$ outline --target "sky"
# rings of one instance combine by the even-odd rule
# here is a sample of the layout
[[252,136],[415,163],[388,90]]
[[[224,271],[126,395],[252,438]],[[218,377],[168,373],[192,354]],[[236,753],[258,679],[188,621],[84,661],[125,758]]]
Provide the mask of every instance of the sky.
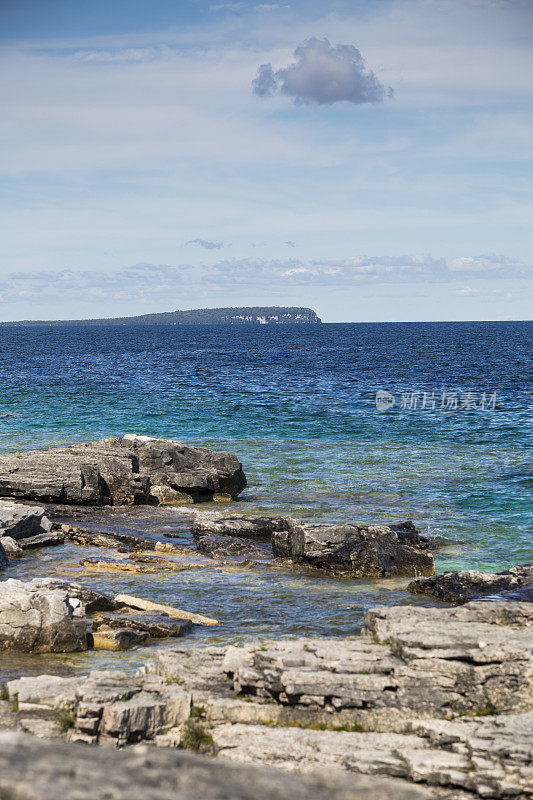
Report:
[[0,0],[0,320],[106,317],[194,308],[251,305],[311,306],[327,322],[529,319],[533,305],[533,0],[281,0],[277,2],[202,0],[44,0]]

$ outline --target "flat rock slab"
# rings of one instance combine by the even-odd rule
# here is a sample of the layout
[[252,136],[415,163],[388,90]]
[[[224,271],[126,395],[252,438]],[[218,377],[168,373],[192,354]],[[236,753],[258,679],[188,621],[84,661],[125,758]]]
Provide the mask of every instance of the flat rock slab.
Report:
[[87,649],[85,613],[81,601],[73,597],[65,589],[52,589],[40,580],[25,582],[11,579],[0,583],[0,648],[29,652],[71,652]]
[[213,739],[219,756],[234,761],[271,765],[293,771],[318,767],[327,767],[360,773],[401,778],[430,786],[446,788],[455,794],[459,788],[478,796],[496,798],[506,796],[525,798],[533,797],[533,712],[521,715],[462,719],[452,722],[432,720],[413,724],[413,733],[359,733],[307,730],[303,728],[248,725],[222,725],[214,729]]
[[143,503],[164,504],[178,504],[185,501],[215,499],[219,495],[236,496],[246,487],[246,479],[239,461],[233,454],[196,447],[190,447],[178,442],[128,434],[121,437],[61,448],[0,455],[0,496],[21,499],[38,500],[42,502],[84,505],[127,505]]
[[270,539],[273,533],[284,531],[289,531],[296,521],[285,517],[258,517],[242,515],[216,515],[203,512],[196,512],[193,524],[193,534],[196,536],[204,534],[213,534],[223,536],[250,538]]
[[434,574],[434,557],[428,550],[430,539],[421,535],[410,521],[396,525],[363,525],[357,524],[335,525],[310,525],[291,520],[288,528],[272,534],[273,555],[335,574],[359,578],[379,578],[394,575],[416,576]]
[[161,613],[157,614],[129,613],[131,614],[119,614],[115,616],[97,616],[92,623],[92,632],[119,629],[128,629],[140,633],[146,634],[151,638],[179,637],[192,629],[194,623],[189,619],[181,619]]
[[232,560],[239,559],[267,559],[271,554],[260,548],[250,540],[235,536],[231,536],[211,534],[196,534],[195,539],[198,552],[209,556],[214,559],[228,559]]
[[49,712],[68,709],[71,715],[72,726],[68,732],[68,738],[89,743],[108,741],[119,745],[153,738],[157,735],[186,722],[190,715],[191,703],[190,695],[176,683],[169,683],[155,676],[134,676],[120,672],[95,671],[83,676],[64,678],[45,675],[21,678],[7,683],[7,689],[10,699],[18,698],[19,713],[25,715],[29,712]]
[[46,517],[44,508],[36,506],[32,506],[3,501],[0,501],[0,537],[8,536],[16,540],[24,539],[28,537],[36,536],[50,531],[52,527],[51,522]]
[[114,800],[256,800],[379,800],[421,800],[430,796],[424,789],[405,785],[398,781],[334,773],[330,770],[310,775],[291,775],[277,770],[245,765],[235,765],[179,751],[159,750],[141,745],[123,752],[103,747],[96,758],[94,751],[86,747],[55,741],[42,741],[29,734],[0,733],[0,795],[7,800],[49,800],[53,797],[75,800],[84,797],[108,797]]
[[494,712],[519,712],[533,709],[533,605],[526,603],[471,603],[459,608],[445,609],[410,607],[379,607],[366,612],[363,636],[343,639],[303,639],[228,648],[222,668],[232,678],[235,691],[272,699],[285,705],[337,709],[362,709],[363,717],[373,710],[379,714],[388,708],[413,719],[422,716],[453,716],[459,713]]
[[52,530],[48,532],[44,532],[40,534],[19,539],[18,544],[23,551],[48,546],[55,546],[63,544],[65,540],[64,535],[60,532]]
[[516,565],[505,571],[493,574],[472,570],[449,572],[425,578],[416,579],[409,584],[408,589],[413,593],[433,596],[450,603],[462,604],[474,599],[493,596],[512,599],[527,600],[533,599],[533,564]]

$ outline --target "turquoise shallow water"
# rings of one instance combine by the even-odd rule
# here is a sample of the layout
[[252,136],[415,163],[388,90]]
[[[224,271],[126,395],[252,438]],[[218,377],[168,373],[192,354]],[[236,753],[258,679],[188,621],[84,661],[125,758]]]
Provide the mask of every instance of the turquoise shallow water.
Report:
[[[397,521],[410,518],[421,528],[454,540],[436,556],[437,571],[458,568],[500,569],[532,559],[532,441],[531,323],[430,323],[424,324],[328,325],[277,328],[160,326],[101,328],[32,328],[0,329],[0,449],[4,451],[53,445],[131,432],[163,436],[234,451],[242,461],[250,484],[234,510],[288,513],[310,521]],[[230,641],[269,636],[355,632],[366,608],[378,603],[423,602],[405,593],[406,581],[338,581],[263,567],[253,569],[212,567],[178,576],[108,577],[84,574],[78,563],[84,553],[74,546],[35,552],[4,574],[25,577],[57,571],[82,577],[96,586],[133,593],[219,617],[218,629],[198,629],[187,641]],[[109,525],[161,537],[166,529],[189,537],[190,514],[147,509],[113,513]],[[50,661],[70,670],[118,660],[116,655],[94,654]],[[13,658],[1,657],[0,669],[37,669],[42,661]],[[394,408],[382,414],[376,410],[375,394],[380,388],[394,394]],[[140,648],[119,659],[132,667],[145,660],[148,648]],[[441,393],[457,393],[458,409],[441,409]],[[417,408],[402,408],[402,394],[419,393]],[[496,391],[495,408],[481,408],[483,391],[488,405]]]

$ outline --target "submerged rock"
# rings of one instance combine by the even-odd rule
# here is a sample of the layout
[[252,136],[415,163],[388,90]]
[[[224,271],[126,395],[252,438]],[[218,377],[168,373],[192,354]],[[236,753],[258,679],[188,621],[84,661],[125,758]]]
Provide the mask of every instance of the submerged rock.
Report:
[[357,524],[335,525],[309,525],[290,520],[287,529],[272,533],[272,546],[274,555],[336,574],[360,578],[377,578],[392,575],[432,575],[434,571],[433,555],[426,549],[431,541],[419,533],[411,522],[394,525],[363,525]]
[[246,487],[246,479],[239,461],[233,454],[184,445],[176,441],[132,435],[61,448],[0,455],[0,496],[36,500],[49,503],[88,505],[127,505],[143,503],[178,503],[182,501],[213,499],[217,494],[225,494],[235,497]]
[[120,651],[126,650],[137,645],[145,643],[149,637],[148,633],[134,630],[130,628],[114,628],[110,629],[103,629],[89,632],[87,635],[88,645],[93,648]]
[[201,535],[196,535],[196,545],[199,552],[208,555],[214,559],[228,559],[232,560],[245,558],[247,560],[251,558],[258,559],[264,559],[269,554],[255,545],[249,540],[234,536],[225,536],[209,534],[203,534]]
[[85,614],[80,600],[70,596],[66,590],[52,589],[37,582],[25,582],[11,579],[0,583],[0,648],[39,653],[46,652],[69,652],[87,649]]
[[474,599],[492,596],[505,599],[533,600],[533,563],[515,566],[508,570],[494,574],[471,570],[444,573],[427,578],[420,578],[411,582],[408,586],[409,591],[415,594],[431,595],[449,603],[462,604]]

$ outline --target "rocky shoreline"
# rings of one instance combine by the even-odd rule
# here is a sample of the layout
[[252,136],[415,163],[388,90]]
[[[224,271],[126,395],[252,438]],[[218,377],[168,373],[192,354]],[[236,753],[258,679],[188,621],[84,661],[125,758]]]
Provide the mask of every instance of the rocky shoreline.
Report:
[[[134,675],[100,669],[72,677],[46,675],[20,677],[2,684],[0,708],[0,795],[7,798],[46,797],[51,787],[49,769],[22,781],[19,760],[10,757],[12,742],[35,763],[59,764],[66,753],[81,786],[88,785],[90,762],[80,744],[127,746],[129,754],[106,750],[98,771],[117,797],[141,797],[159,785],[149,763],[177,771],[172,796],[199,797],[191,782],[203,776],[205,797],[251,797],[253,783],[269,780],[255,796],[417,798],[533,798],[533,565],[519,565],[494,576],[472,570],[435,575],[433,553],[442,543],[420,533],[410,521],[385,525],[311,525],[292,518],[198,511],[190,515],[190,542],[186,546],[170,532],[160,539],[91,527],[91,508],[121,505],[189,504],[207,499],[230,502],[247,486],[242,466],[236,456],[145,437],[125,436],[75,447],[0,456],[0,570],[36,547],[77,545],[105,555],[79,559],[91,572],[158,573],[201,570],[208,564],[264,565],[292,570],[296,576],[317,573],[340,579],[410,578],[409,592],[433,598],[438,607],[380,606],[367,611],[361,635],[256,642],[235,646],[156,646],[162,638],[180,637],[218,621],[193,609],[179,609],[127,594],[108,595],[89,586],[56,577],[0,581],[0,648],[25,653],[67,653],[98,649],[121,650],[152,642],[152,659]],[[158,797],[171,797],[170,785],[160,785]],[[73,506],[80,524],[64,521]],[[209,755],[209,760],[184,754],[185,749]],[[115,775],[121,764],[125,773],[122,782]],[[80,796],[65,786],[65,798]]]

